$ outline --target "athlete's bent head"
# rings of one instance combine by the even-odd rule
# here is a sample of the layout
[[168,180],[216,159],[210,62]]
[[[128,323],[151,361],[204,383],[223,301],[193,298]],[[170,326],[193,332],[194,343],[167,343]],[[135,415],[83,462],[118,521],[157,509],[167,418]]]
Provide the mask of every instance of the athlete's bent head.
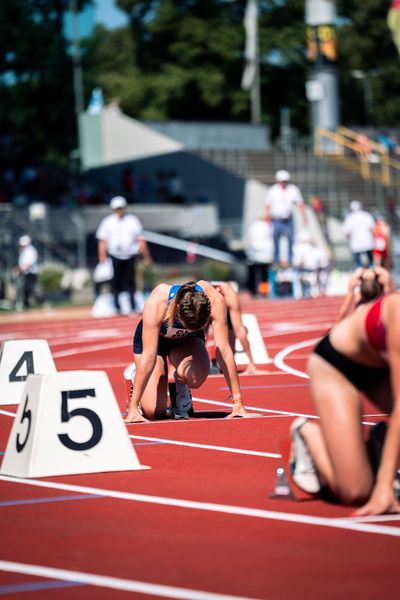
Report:
[[196,282],[189,282],[181,286],[173,300],[169,306],[166,317],[166,322],[168,326],[172,326],[175,318],[179,319],[184,327],[191,331],[196,331],[204,328],[207,324],[209,320],[211,312],[211,304],[209,299],[205,293],[196,288]]

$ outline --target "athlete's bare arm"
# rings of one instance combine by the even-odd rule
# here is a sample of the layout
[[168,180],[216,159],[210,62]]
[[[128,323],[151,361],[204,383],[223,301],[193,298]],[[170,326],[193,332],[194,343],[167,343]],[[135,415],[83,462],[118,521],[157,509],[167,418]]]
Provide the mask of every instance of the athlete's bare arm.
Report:
[[137,369],[133,393],[128,412],[124,420],[126,422],[146,422],[139,409],[140,401],[152,372],[156,363],[159,334],[160,326],[165,318],[168,302],[168,295],[170,286],[163,284],[159,284],[152,292],[146,302],[143,313],[143,331],[142,335],[143,345],[143,351]]

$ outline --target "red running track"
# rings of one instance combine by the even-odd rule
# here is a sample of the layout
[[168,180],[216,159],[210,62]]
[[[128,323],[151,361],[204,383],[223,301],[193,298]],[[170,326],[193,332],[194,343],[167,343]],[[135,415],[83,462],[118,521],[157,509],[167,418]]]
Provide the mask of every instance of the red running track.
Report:
[[[295,301],[255,301],[243,296],[243,311],[256,313],[267,349],[274,362],[266,367],[268,374],[240,377],[246,406],[253,412],[262,412],[263,418],[229,421],[222,417],[230,410],[223,376],[211,376],[195,395],[194,405],[198,418],[183,422],[167,421],[127,426],[141,464],[151,466],[150,470],[16,480],[0,476],[0,517],[1,529],[0,572],[0,597],[21,598],[101,599],[136,597],[205,599],[254,598],[269,600],[342,600],[397,599],[399,594],[400,517],[394,516],[358,519],[350,518],[351,509],[315,500],[306,502],[272,499],[279,456],[279,440],[286,435],[292,418],[299,414],[316,415],[309,397],[305,366],[313,341],[330,327],[342,299],[335,298]],[[122,412],[126,406],[122,370],[132,361],[131,338],[137,318],[90,319],[90,312],[71,310],[61,312],[20,314],[1,319],[0,340],[42,338],[48,341],[58,370],[98,369],[107,371]],[[17,407],[0,406],[0,451],[4,451]],[[364,421],[370,423],[380,419],[373,407],[365,405]]]

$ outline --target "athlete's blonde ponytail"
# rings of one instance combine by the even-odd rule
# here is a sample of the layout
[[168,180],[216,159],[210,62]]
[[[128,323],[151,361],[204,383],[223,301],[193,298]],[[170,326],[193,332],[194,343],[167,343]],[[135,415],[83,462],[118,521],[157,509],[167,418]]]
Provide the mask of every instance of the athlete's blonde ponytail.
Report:
[[209,319],[211,311],[211,305],[208,297],[204,292],[196,289],[196,282],[192,281],[182,285],[171,302],[168,308],[165,321],[168,327],[173,326],[174,321],[177,317],[184,327],[190,330],[198,330],[204,328]]

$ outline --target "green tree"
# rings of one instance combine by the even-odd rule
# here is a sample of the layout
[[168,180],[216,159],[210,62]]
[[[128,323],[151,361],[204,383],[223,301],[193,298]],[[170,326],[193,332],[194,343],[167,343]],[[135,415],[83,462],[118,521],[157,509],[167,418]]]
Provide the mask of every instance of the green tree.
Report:
[[[98,25],[90,38],[82,41],[82,61],[86,93],[98,86],[102,88],[106,102],[118,98],[124,114],[141,119],[160,119],[250,121],[250,93],[241,89],[245,34],[242,20],[247,0],[114,0],[128,16],[128,25],[112,32]],[[34,157],[66,163],[71,150],[75,148],[76,140],[71,52],[65,37],[64,16],[70,5],[69,0],[15,0],[0,2],[0,117],[2,125],[1,150],[4,158],[28,160]],[[386,22],[389,0],[337,0],[340,95],[342,122],[349,125],[363,125],[369,121],[380,127],[397,125],[400,117],[399,89],[400,85],[400,61]],[[312,69],[305,57],[305,0],[259,0],[260,65],[262,120],[270,124],[274,135],[279,133],[280,108],[289,107],[292,126],[305,134],[309,131],[309,105],[305,95],[305,83]],[[352,74],[356,69],[370,76],[373,101],[373,115],[366,114],[363,80],[355,80]],[[78,8],[92,0],[82,0],[78,2]]]
[[71,58],[64,35],[64,16],[69,7],[69,0],[14,0],[0,3],[0,116],[3,139],[2,152],[10,159],[25,161],[31,161],[35,159],[65,161],[70,151],[75,145],[75,125]]
[[[361,3],[354,0],[338,0],[336,4],[340,22],[338,29],[339,69],[342,106],[342,122],[352,125],[398,126],[400,118],[400,105],[398,101],[400,86],[400,61],[387,24],[387,15],[390,4],[390,0],[365,0]],[[367,114],[368,104],[368,84],[372,93],[372,114]],[[359,70],[370,80],[355,79],[353,72]]]
[[[240,88],[243,66],[244,37],[243,18],[246,0],[160,0],[151,2],[138,0],[117,0],[118,6],[128,14],[129,27],[97,36],[98,44],[96,54],[99,68],[97,81],[103,88],[106,98],[118,96],[123,110],[130,116],[147,119],[250,120],[249,93]],[[308,108],[305,98],[304,81],[307,66],[304,59],[304,0],[287,2],[260,0],[261,91],[264,121],[273,123],[278,128],[280,106],[290,106],[295,125],[304,130]]]

